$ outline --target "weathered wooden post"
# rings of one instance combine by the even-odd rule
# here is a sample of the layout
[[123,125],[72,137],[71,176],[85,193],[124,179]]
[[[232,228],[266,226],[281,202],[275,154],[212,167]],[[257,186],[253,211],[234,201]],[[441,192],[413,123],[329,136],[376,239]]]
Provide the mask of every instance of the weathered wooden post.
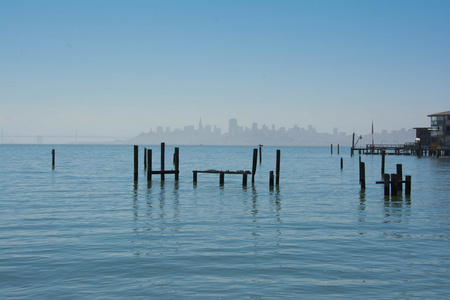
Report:
[[56,168],[55,167],[55,149],[52,149],[52,169]]
[[175,181],[178,181],[179,179],[179,148],[177,147],[176,146],[174,155],[175,165]]
[[385,158],[386,152],[383,148],[382,152],[381,165],[381,173],[382,175],[385,174]]
[[402,191],[402,177],[403,179],[402,172],[402,164],[398,164],[396,165],[397,175],[397,181],[398,179],[397,189],[398,191]]
[[220,172],[220,185],[224,185],[224,172]]
[[134,181],[138,181],[138,146],[136,145],[134,145]]
[[385,196],[389,196],[389,187],[390,175],[388,174],[384,174],[384,194]]
[[360,173],[361,171],[360,175],[361,189],[365,189],[366,188],[365,175],[365,163],[363,162],[361,162],[360,167]]
[[274,172],[272,171],[270,171],[269,176],[269,187],[273,188],[274,184]]
[[338,143],[337,148],[337,153],[339,156],[340,152],[340,147]]
[[333,144],[331,144],[331,156],[333,153]]
[[259,159],[260,165],[262,162],[262,146],[264,145],[260,144],[259,145]]
[[165,143],[161,143],[161,181],[163,181],[165,180],[165,176],[164,172],[165,168]]
[[359,156],[359,182],[361,185],[361,180],[362,168],[361,170],[362,166],[361,156]]
[[151,149],[147,149],[147,181],[151,181],[152,173],[152,151]]
[[343,159],[341,156],[340,161],[340,168],[343,169]]
[[147,149],[148,148],[144,147],[144,170],[146,169],[147,165]]
[[245,171],[243,174],[242,184],[245,188],[247,185],[247,174]]
[[197,184],[197,171],[193,171],[193,183],[196,184]]
[[279,185],[280,177],[280,157],[281,151],[279,150],[277,150],[276,159],[276,171],[275,178],[277,187]]
[[405,195],[410,195],[411,193],[411,177],[410,175],[406,175],[405,178]]
[[258,149],[254,148],[253,151],[253,156],[252,173],[252,182],[253,184],[255,180],[255,176],[257,164]]
[[398,180],[397,178],[397,174],[393,173],[395,174],[391,174],[391,194],[392,196],[397,195],[397,183],[398,185],[397,181]]
[[352,142],[351,153],[351,157],[353,157],[354,153],[355,136],[355,133],[353,133],[352,138]]

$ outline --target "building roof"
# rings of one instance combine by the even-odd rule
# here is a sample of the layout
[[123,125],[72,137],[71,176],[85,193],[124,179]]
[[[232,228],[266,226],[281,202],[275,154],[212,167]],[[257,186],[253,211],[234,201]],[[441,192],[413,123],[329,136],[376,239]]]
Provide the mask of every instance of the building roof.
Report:
[[441,116],[450,115],[450,111],[445,111],[447,112],[442,112],[428,115],[428,117],[435,116]]

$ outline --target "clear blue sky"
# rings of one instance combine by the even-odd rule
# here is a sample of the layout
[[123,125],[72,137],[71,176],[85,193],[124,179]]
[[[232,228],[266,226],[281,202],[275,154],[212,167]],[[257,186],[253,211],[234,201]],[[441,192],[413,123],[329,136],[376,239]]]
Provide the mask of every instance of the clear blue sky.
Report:
[[370,133],[372,118],[377,131],[430,125],[427,114],[450,110],[450,1],[356,1],[290,1],[284,0],[263,1],[45,1],[1,0],[0,5],[0,126],[6,134],[72,134],[77,129],[80,135],[99,135],[134,136],[157,126],[181,128],[185,125],[197,125],[201,116],[203,124],[218,125],[226,133],[230,117],[238,119],[240,125],[251,127],[252,122],[280,127],[307,127],[310,123],[321,132],[331,132],[337,126],[340,131]]

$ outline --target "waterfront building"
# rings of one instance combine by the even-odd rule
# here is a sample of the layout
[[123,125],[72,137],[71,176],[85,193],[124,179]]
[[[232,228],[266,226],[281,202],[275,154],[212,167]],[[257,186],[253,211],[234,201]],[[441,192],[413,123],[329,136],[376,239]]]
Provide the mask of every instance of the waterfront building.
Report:
[[430,128],[431,141],[430,145],[433,150],[437,149],[438,150],[450,150],[450,111],[445,111],[447,112],[442,112],[428,115],[431,119],[431,130]]

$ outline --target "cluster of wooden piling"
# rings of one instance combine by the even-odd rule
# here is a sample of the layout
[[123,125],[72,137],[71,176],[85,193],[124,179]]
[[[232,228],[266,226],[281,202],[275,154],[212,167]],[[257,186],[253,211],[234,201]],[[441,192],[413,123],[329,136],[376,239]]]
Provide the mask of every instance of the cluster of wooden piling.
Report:
[[[165,181],[165,174],[175,174],[175,181],[179,181],[179,148],[176,147],[174,153],[173,161],[175,169],[173,170],[165,170],[165,143],[161,143],[161,170],[152,170],[152,150],[144,148],[144,167],[147,171],[147,181],[151,181],[154,174],[159,174],[161,177],[161,181]],[[242,183],[243,186],[247,186],[247,178],[250,173],[252,176],[252,182],[254,184],[257,167],[258,153],[258,149],[254,148],[253,152],[252,171],[244,170],[233,171],[227,170],[226,171],[209,169],[210,170],[193,170],[193,183],[197,184],[198,173],[202,173],[219,174],[219,181],[220,185],[223,185],[225,180],[225,174],[238,174],[243,176]],[[139,146],[134,145],[134,181],[137,182],[139,175]],[[277,150],[276,177],[276,185],[279,185],[280,177],[280,150]],[[270,174],[269,184],[272,188],[274,186],[273,171],[271,171]],[[262,145],[259,145],[259,155],[260,163],[262,163],[262,153],[261,149]]]
[[[382,156],[381,171],[383,181],[377,181],[376,184],[384,184],[384,196],[397,196],[398,192],[402,192],[403,188],[403,182],[405,185],[405,195],[411,195],[411,175],[406,175],[404,181],[403,179],[402,164],[396,164],[396,173],[388,174],[385,173],[385,152]],[[365,168],[365,163],[361,161],[361,157],[360,155],[359,168],[359,181],[362,189],[366,189]]]
[[[152,170],[152,150],[144,148],[144,167],[147,171],[147,181],[152,181],[152,174],[159,174],[161,177],[161,181],[165,181],[165,174],[174,174],[177,182],[179,179],[179,148],[175,147],[174,156],[174,164],[175,170],[165,170],[165,143],[161,143],[161,158],[160,162],[161,170]],[[136,144],[134,147],[134,181],[138,181],[139,168],[138,167],[139,148]]]

